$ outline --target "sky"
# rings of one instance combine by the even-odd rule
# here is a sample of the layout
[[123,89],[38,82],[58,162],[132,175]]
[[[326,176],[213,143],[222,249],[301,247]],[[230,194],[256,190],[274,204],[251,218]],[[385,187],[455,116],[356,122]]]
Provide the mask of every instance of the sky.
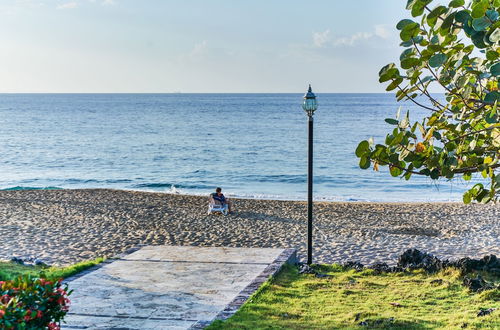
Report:
[[373,92],[384,92],[384,86],[378,83],[378,72],[385,64],[398,61],[401,50],[395,25],[399,20],[408,16],[404,0],[313,0],[309,1],[283,0],[70,0],[0,0],[0,92],[75,93],[273,93],[304,92],[309,82],[318,93]]

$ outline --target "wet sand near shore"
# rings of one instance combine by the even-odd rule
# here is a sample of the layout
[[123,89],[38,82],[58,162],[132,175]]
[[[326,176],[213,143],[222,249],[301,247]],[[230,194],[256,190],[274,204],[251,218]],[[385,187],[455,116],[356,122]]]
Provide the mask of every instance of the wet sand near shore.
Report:
[[[249,247],[297,248],[302,259],[305,254],[307,207],[306,202],[268,200],[234,199],[235,213],[229,216],[207,215],[207,197],[104,189],[83,189],[79,190],[29,190],[0,192],[0,259],[9,260],[14,256],[24,258],[38,258],[49,264],[65,265],[102,256],[110,257],[138,244]],[[487,254],[500,255],[500,205],[464,205],[460,203],[376,203],[316,202],[314,206],[314,263],[343,262],[349,260],[370,264],[381,262],[395,263],[398,256],[408,248],[417,248],[442,258],[481,257]]]

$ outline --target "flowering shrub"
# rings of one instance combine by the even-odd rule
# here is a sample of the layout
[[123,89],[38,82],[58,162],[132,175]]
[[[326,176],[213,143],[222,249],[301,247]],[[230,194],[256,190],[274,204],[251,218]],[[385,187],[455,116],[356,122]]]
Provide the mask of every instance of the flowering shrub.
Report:
[[62,280],[56,281],[52,281],[24,276],[12,281],[0,281],[0,329],[60,329],[59,324],[68,311],[70,302],[68,297],[71,293],[66,284],[63,288]]

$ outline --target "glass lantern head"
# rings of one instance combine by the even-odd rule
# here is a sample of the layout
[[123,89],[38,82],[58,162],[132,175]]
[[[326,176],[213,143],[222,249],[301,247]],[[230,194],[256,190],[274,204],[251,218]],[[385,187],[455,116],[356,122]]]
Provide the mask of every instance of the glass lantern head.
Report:
[[307,114],[310,117],[312,117],[314,113],[318,106],[315,94],[312,91],[311,85],[309,85],[308,91],[304,96],[304,100],[302,105],[303,109]]

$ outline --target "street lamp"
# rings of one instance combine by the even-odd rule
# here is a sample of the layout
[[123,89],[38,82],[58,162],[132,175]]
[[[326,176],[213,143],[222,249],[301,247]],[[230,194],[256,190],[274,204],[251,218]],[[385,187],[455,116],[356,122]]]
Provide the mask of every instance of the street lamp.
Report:
[[313,205],[312,201],[313,181],[313,115],[318,106],[317,103],[315,94],[312,91],[311,85],[309,85],[308,91],[304,96],[304,100],[302,106],[308,117],[308,186],[308,226],[307,249],[307,263],[309,266],[312,262],[312,223]]

